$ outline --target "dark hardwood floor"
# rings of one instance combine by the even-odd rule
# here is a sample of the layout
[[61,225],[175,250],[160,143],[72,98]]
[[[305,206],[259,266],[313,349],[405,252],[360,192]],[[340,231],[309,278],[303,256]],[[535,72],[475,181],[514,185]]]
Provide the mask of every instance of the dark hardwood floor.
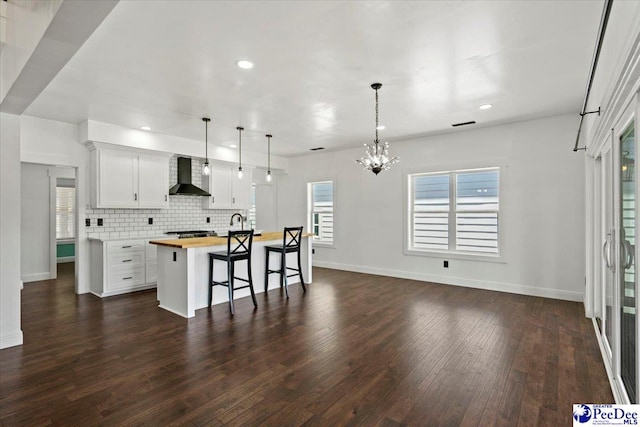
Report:
[[613,402],[591,322],[585,318],[582,305],[577,303],[315,268],[314,282],[303,295],[299,286],[292,286],[289,301],[277,290],[258,295],[258,309],[254,312],[250,297],[237,300],[235,317],[230,318],[226,303],[199,311],[188,321],[156,307],[155,290],[102,299],[73,293],[72,271],[61,271],[59,280],[26,284],[22,294],[24,345],[0,351],[0,424],[5,425],[189,425],[288,426],[292,425],[427,426],[514,426],[518,425],[561,426],[572,424],[572,403]]

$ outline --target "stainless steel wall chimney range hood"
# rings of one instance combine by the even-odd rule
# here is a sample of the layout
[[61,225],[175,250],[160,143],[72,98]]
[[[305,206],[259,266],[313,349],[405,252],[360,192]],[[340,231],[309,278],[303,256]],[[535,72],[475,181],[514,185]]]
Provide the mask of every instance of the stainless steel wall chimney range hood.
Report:
[[169,191],[169,195],[186,195],[207,196],[211,194],[197,187],[192,184],[192,171],[191,158],[181,157],[177,157],[177,184],[171,187]]

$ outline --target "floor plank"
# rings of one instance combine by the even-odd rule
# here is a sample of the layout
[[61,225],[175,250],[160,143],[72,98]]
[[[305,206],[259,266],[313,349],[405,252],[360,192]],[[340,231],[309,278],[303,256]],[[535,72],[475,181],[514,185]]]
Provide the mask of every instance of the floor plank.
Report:
[[235,317],[231,317],[225,304],[198,311],[189,321],[158,308],[154,290],[103,299],[73,293],[73,264],[62,265],[58,280],[26,283],[22,296],[24,346],[0,350],[0,425],[201,425],[408,426],[569,425],[573,403],[609,403],[613,401],[591,323],[578,303],[317,268],[306,295],[295,285],[288,301],[279,289],[258,295],[259,308],[255,312],[249,298],[237,300]]

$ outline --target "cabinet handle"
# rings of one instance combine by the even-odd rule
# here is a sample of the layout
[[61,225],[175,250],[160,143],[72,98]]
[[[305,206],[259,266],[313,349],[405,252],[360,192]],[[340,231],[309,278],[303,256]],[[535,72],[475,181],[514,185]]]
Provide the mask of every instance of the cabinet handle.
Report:
[[213,195],[212,197],[212,203],[216,202],[215,201],[215,197]]
[[133,260],[131,259],[127,259],[122,261],[123,263],[130,262]]
[[128,276],[130,277],[124,277],[123,280],[129,280],[133,278],[134,277]]
[[134,200],[137,201],[138,199],[137,193],[134,193]]
[[130,245],[126,245],[128,246],[122,246],[122,248],[129,248],[133,247]]
[[232,198],[232,203],[235,204],[235,197]]
[[169,196],[165,195],[164,197],[165,201],[167,201],[167,197]]

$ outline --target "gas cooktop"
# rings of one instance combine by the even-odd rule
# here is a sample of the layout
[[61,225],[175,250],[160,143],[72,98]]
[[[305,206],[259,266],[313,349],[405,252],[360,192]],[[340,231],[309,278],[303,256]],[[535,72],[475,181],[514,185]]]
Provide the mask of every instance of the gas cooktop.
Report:
[[171,231],[164,233],[170,235],[178,235],[178,238],[184,238],[205,237],[214,237],[218,235],[215,231],[199,230],[188,230],[186,231]]

